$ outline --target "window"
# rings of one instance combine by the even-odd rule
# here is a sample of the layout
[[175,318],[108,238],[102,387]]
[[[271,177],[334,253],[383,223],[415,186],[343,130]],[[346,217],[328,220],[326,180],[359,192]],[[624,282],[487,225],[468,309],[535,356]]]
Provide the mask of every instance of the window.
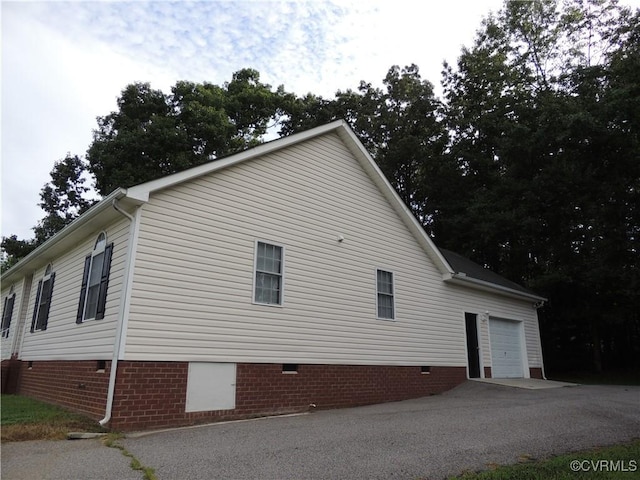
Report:
[[9,330],[12,317],[15,299],[14,286],[11,286],[8,296],[4,299],[4,303],[2,315],[1,328],[1,334],[2,338],[8,338],[9,334]]
[[256,245],[254,286],[254,303],[272,305],[282,305],[283,281],[283,247],[265,243],[258,241]]
[[39,281],[37,290],[31,327],[31,332],[38,330],[46,331],[47,327],[49,313],[55,278],[55,274],[52,270],[52,266],[50,263],[46,268],[43,278]]
[[383,319],[395,319],[394,304],[394,295],[393,274],[394,273],[378,269],[377,272],[377,317]]
[[84,268],[78,309],[76,323],[81,323],[85,320],[90,319],[94,319],[98,320],[104,318],[105,312],[107,291],[113,246],[113,243],[107,245],[107,239],[106,235],[103,231],[97,238],[92,253],[85,258]]

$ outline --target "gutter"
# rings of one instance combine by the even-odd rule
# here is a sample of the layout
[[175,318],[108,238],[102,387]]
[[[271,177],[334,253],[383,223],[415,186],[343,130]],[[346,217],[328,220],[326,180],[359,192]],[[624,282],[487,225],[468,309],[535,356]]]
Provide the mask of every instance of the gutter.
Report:
[[133,216],[126,212],[119,206],[116,197],[111,201],[111,206],[130,221],[129,235],[121,297],[111,365],[107,397],[105,416],[99,423],[102,427],[111,420],[118,364],[120,353],[124,349],[125,339],[126,325],[128,317],[130,298],[130,286],[132,282],[133,272],[133,265],[140,222],[139,207],[137,207]]

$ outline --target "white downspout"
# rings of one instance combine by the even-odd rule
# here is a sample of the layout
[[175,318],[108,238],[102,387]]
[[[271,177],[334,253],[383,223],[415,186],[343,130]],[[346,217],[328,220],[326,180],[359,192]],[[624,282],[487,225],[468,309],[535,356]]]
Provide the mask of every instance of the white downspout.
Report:
[[128,305],[130,297],[129,293],[133,272],[133,258],[139,225],[139,206],[136,210],[133,216],[122,209],[118,204],[115,198],[111,203],[115,210],[127,218],[130,222],[128,245],[125,263],[125,268],[119,309],[118,320],[115,337],[108,389],[105,416],[99,423],[102,426],[106,425],[111,419],[118,363],[121,349],[124,342],[124,335],[126,331],[124,325],[128,310]]

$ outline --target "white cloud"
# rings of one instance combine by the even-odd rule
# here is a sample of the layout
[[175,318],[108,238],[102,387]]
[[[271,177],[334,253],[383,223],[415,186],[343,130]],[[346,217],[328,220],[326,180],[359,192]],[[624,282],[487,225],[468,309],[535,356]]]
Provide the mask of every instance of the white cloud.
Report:
[[67,37],[63,28],[49,28],[36,17],[26,14],[21,4],[2,4],[2,235],[16,234],[20,237],[32,237],[31,229],[43,215],[38,206],[40,189],[48,180],[54,162],[63,158],[68,153],[84,155],[96,124],[96,117],[116,109],[116,98],[127,83],[138,80],[155,79],[154,84],[157,88],[168,88],[174,80],[159,68],[153,69],[113,52],[108,46],[91,38]]
[[[91,130],[96,127],[95,117],[116,109],[116,97],[129,82],[146,81],[166,92],[180,79],[220,84],[231,79],[232,73],[248,66],[259,70],[263,81],[301,95],[310,92],[331,98],[337,90],[356,89],[362,79],[379,86],[390,66],[417,63],[423,77],[438,86],[443,59],[454,62],[462,45],[470,45],[482,16],[501,7],[502,0],[458,0],[440,1],[390,0],[229,1],[220,0],[192,2],[146,1],[120,2],[97,1],[63,2],[2,2],[2,235],[31,236],[30,229],[42,215],[37,206],[39,192],[55,162],[68,152],[83,155],[91,140]],[[640,0],[626,0],[636,5]]]

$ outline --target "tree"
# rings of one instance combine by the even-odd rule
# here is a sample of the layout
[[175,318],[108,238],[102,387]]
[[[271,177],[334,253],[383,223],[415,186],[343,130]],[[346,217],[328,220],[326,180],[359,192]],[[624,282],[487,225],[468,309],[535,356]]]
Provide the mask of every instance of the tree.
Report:
[[33,229],[35,234],[35,239],[21,240],[15,235],[3,237],[1,246],[3,254],[2,271],[8,269],[33,250],[71,222],[92,205],[93,201],[85,197],[90,188],[86,186],[86,164],[80,157],[68,154],[65,158],[56,162],[50,174],[52,180],[43,186],[40,195],[41,201],[39,205],[46,214]]
[[90,171],[95,175],[97,191],[104,196],[117,187],[127,187],[170,174],[259,144],[271,123],[277,123],[286,98],[290,97],[281,86],[274,92],[269,85],[261,83],[259,73],[252,69],[243,69],[233,74],[231,81],[220,86],[209,83],[177,82],[169,95],[151,88],[149,83],[138,83],[127,86],[118,100],[118,110],[98,119],[98,127],[87,153]]
[[183,169],[194,163],[193,153],[184,128],[181,128],[172,112],[169,98],[159,90],[152,89],[148,83],[137,83],[126,86],[118,100],[118,110],[98,119],[98,129],[94,131],[94,139],[87,152],[90,172],[95,176],[97,192],[105,196],[118,187],[127,187]]
[[79,157],[68,154],[64,159],[55,163],[54,168],[50,173],[51,181],[44,186],[40,194],[41,201],[39,205],[47,214],[34,229],[37,244],[42,243],[70,223],[90,207],[94,202],[86,197],[89,187],[85,186],[86,180],[86,163]]
[[119,187],[127,187],[183,170],[191,167],[259,144],[270,127],[275,127],[296,97],[279,87],[274,92],[269,85],[260,82],[260,73],[253,69],[243,69],[233,74],[231,81],[219,86],[209,83],[177,82],[168,95],[157,89],[152,89],[149,83],[134,83],[125,87],[117,101],[118,110],[97,119],[98,126],[93,135],[93,140],[87,151],[87,163],[77,156],[68,155],[65,159],[56,163],[51,173],[51,180],[40,193],[40,205],[47,214],[34,228],[36,238],[32,240],[20,240],[14,235],[2,239],[2,268],[6,269],[72,221],[93,203],[84,196],[90,190],[84,183],[92,173],[98,195],[106,195]]
[[1,247],[2,251],[2,257],[0,261],[0,272],[4,272],[13,266],[22,258],[26,256],[37,247],[35,239],[25,240],[18,239],[16,234],[8,237],[2,237]]
[[373,87],[371,83],[362,81],[357,91],[349,90],[337,92],[333,101],[312,95],[297,100],[289,105],[289,117],[283,124],[281,132],[286,133],[302,130],[340,118],[348,122],[403,200],[421,222],[431,231],[438,224],[433,220],[441,214],[450,197],[454,195],[450,185],[445,187],[444,182],[430,181],[435,177],[442,176],[454,182],[455,170],[442,155],[447,136],[439,114],[440,104],[435,97],[431,83],[422,79],[416,64],[401,68],[392,66],[383,80],[384,89]]
[[637,90],[637,19],[615,2],[590,1],[570,3],[561,8],[554,2],[507,2],[501,13],[486,20],[472,48],[463,50],[455,69],[447,64],[444,74],[446,115],[452,136],[449,153],[462,169],[462,207],[442,225],[444,245],[462,252],[514,280],[524,282],[551,299],[540,317],[549,363],[559,365],[569,351],[584,364],[584,357],[590,349],[595,370],[616,362],[614,351],[638,352],[618,331],[637,339],[640,325],[628,306],[638,304],[638,293],[629,290],[627,284],[637,285],[637,274],[628,274],[637,264],[637,189],[638,183]]

